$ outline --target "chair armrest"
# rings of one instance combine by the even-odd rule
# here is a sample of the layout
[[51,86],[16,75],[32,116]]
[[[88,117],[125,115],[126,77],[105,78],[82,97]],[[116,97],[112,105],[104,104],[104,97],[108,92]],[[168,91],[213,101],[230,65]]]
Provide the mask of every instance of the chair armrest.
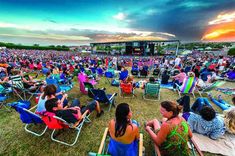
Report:
[[37,105],[34,106],[29,109],[29,111],[30,111],[37,107]]
[[154,146],[155,154],[157,154],[157,156],[161,156],[160,150],[158,146],[154,143]]
[[115,95],[116,97],[117,93],[116,93],[112,94],[112,95],[109,99],[110,102],[114,97]]
[[142,156],[143,154],[143,134],[141,132],[140,134],[139,147],[139,156]]
[[179,88],[180,87],[176,82],[175,85]]
[[108,129],[106,126],[104,133],[99,147],[98,154],[102,154],[102,149],[103,151],[105,141],[108,133]]
[[196,143],[193,139],[192,137],[190,140],[191,142],[194,146],[199,155],[200,156],[205,156],[203,154]]
[[84,121],[84,119],[87,115],[88,112],[89,114],[89,110],[86,110],[82,115],[80,119],[72,126],[72,128],[76,128],[80,123],[83,119]]

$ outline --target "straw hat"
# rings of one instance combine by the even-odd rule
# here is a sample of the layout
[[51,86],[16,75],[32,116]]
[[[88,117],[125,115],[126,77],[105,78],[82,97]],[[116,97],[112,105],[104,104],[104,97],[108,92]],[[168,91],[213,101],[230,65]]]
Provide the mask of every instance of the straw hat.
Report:
[[191,77],[195,77],[195,73],[193,72],[188,72],[188,76]]

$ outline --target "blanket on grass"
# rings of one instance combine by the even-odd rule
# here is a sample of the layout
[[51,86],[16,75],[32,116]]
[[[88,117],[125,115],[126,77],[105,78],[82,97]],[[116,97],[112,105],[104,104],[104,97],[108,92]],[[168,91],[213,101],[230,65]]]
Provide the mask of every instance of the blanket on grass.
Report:
[[200,135],[202,134],[193,133],[193,138],[196,143],[202,152],[207,152],[215,154],[219,154],[227,156],[235,156],[235,135],[227,133],[221,138],[217,140],[213,140],[206,136]]

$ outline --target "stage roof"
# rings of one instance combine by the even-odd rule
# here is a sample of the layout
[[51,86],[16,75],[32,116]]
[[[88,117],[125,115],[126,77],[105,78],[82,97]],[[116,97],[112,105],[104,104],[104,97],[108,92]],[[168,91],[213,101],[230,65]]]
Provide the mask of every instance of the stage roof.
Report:
[[124,43],[139,42],[176,42],[180,43],[180,40],[137,40],[135,41],[123,41],[109,42],[102,42],[90,43],[90,45],[101,44],[119,44]]

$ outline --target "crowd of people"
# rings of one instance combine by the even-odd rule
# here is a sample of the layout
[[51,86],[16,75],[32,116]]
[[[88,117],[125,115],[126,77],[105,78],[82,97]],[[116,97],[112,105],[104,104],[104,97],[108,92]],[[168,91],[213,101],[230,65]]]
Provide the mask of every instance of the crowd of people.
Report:
[[[138,58],[121,56],[115,57],[99,55],[82,56],[78,53],[51,51],[27,50],[5,49],[1,51],[0,60],[0,84],[5,87],[10,87],[12,84],[12,77],[16,76],[20,76],[25,88],[35,88],[38,82],[35,80],[40,72],[46,74],[46,81],[42,83],[39,90],[41,92],[36,110],[39,114],[43,112],[50,112],[62,118],[69,123],[76,123],[85,111],[91,112],[95,111],[98,117],[105,114],[98,101],[94,100],[83,106],[78,99],[74,99],[72,102],[68,101],[68,95],[59,89],[56,84],[50,84],[48,80],[52,77],[58,76],[58,83],[68,84],[72,84],[73,76],[77,77],[79,73],[83,73],[88,77],[87,82],[91,79],[97,81],[101,78],[105,71],[109,72],[115,75],[118,69],[120,83],[126,83],[131,84],[135,89],[139,85],[133,76],[128,71],[128,67],[135,67],[139,78],[141,71],[146,70],[147,76],[152,75],[145,83],[153,83],[172,84],[174,90],[185,85],[186,81],[191,78],[195,82],[195,86],[202,90],[206,88],[218,80],[231,81],[235,81],[235,58],[227,56],[214,56],[213,54],[195,53],[182,57],[162,56]],[[233,104],[229,104],[223,100],[220,95],[216,100],[210,93],[207,98],[198,97],[190,108],[189,96],[185,96],[176,101],[169,101],[163,100],[160,105],[160,112],[163,118],[162,120],[153,119],[146,122],[144,128],[156,145],[160,147],[162,155],[189,155],[189,149],[186,142],[193,137],[193,132],[199,133],[215,140],[224,135],[226,131],[230,133],[235,134],[235,97],[232,97]],[[121,103],[116,107],[115,118],[110,121],[108,126],[111,139],[110,140],[108,152],[112,155],[124,155],[128,156],[133,155],[137,155],[140,123],[132,119],[132,114],[131,107],[126,103]],[[221,107],[224,114],[217,113],[211,104],[210,101]],[[33,77],[28,74],[34,71],[38,73]]]

